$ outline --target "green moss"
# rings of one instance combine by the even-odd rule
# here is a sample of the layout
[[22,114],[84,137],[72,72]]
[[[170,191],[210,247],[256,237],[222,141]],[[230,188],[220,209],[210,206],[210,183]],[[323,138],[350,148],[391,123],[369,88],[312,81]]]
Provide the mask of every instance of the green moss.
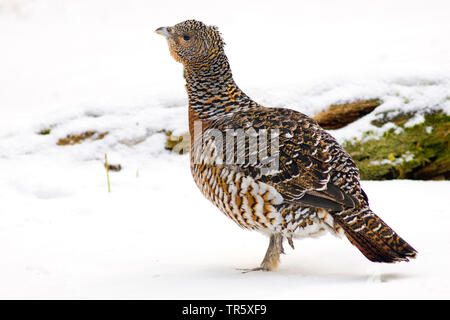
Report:
[[49,135],[51,133],[51,129],[50,128],[46,128],[41,130],[37,133],[40,135]]
[[[378,139],[347,140],[343,145],[359,166],[362,179],[380,180],[400,178],[415,179],[431,179],[435,178],[444,179],[450,179],[450,116],[441,111],[435,111],[425,114],[425,122],[409,127],[404,127],[404,123],[414,115],[410,113],[406,114],[396,113],[395,118],[387,117],[382,117],[382,122],[390,120],[404,130],[389,129]],[[372,135],[368,131],[367,136]]]

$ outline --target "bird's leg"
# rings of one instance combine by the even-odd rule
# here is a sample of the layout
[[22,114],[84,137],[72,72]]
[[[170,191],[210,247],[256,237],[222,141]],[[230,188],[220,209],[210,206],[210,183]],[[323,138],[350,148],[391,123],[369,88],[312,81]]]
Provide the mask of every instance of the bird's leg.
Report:
[[282,244],[283,240],[283,236],[280,234],[272,234],[270,237],[269,247],[268,248],[264,258],[260,266],[252,269],[243,269],[244,273],[252,271],[274,271],[277,267],[279,263],[280,259],[280,254],[283,253],[284,255],[284,249]]
[[280,254],[283,253],[284,255],[284,249],[282,244],[283,238],[281,234],[272,234],[270,238],[269,246],[266,253],[264,258],[260,266],[260,269],[266,271],[271,271],[275,270],[278,266],[280,259]]

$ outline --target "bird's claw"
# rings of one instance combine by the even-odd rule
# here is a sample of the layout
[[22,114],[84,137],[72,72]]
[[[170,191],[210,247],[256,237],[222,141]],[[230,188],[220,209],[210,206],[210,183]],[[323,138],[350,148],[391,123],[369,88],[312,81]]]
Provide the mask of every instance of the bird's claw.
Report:
[[247,273],[257,271],[271,271],[270,269],[263,267],[259,266],[261,267],[249,268],[236,268],[236,270],[242,271],[240,272],[244,274]]

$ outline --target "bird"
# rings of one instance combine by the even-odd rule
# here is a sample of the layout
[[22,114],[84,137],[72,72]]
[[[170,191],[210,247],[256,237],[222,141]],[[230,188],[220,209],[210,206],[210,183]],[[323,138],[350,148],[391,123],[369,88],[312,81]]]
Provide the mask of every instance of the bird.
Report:
[[224,49],[225,43],[218,27],[192,19],[171,26],[158,28],[154,32],[166,38],[171,56],[183,66],[189,105],[188,115],[191,144],[190,161],[191,172],[196,184],[205,197],[241,228],[260,232],[269,238],[269,245],[260,266],[243,271],[275,271],[280,263],[280,255],[284,253],[283,241],[287,241],[294,250],[294,239],[313,237],[329,232],[339,237],[346,238],[370,261],[389,263],[409,260],[416,257],[417,251],[404,240],[370,209],[368,196],[361,187],[358,167],[349,155],[332,135],[323,129],[311,117],[288,108],[273,108],[260,105],[243,92],[234,81],[229,62]]

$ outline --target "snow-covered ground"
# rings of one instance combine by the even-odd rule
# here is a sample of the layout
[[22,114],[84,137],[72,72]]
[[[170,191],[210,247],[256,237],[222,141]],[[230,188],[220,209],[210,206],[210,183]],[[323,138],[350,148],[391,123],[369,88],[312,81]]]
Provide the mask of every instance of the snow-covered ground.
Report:
[[[76,1],[37,0],[0,0],[0,257],[0,298],[151,298],[155,299],[202,298],[294,299],[313,298],[450,298],[450,280],[448,276],[450,237],[448,231],[450,182],[392,181],[363,183],[374,211],[420,252],[418,258],[410,263],[383,265],[370,263],[347,241],[328,236],[296,242],[295,252],[288,247],[278,273],[242,273],[235,269],[256,266],[263,257],[269,241],[261,235],[240,230],[201,195],[190,177],[188,158],[164,151],[165,135],[158,130],[169,129],[182,134],[187,128],[186,96],[180,66],[173,61],[162,38],[153,33],[156,28],[192,18],[218,25],[227,43],[226,49],[238,84],[248,94],[267,106],[288,106],[312,115],[332,103],[363,98],[382,98],[381,111],[399,107],[416,109],[438,107],[450,113],[450,5],[445,1],[336,1],[269,2],[231,1],[219,8],[210,1],[169,2],[104,0]],[[110,132],[102,140],[90,140],[76,146],[56,146],[57,139],[87,131]],[[340,139],[356,134],[368,125],[371,114],[344,129],[333,132]],[[122,171],[110,173],[111,193],[107,192],[106,173],[103,166],[105,152],[110,163],[123,165]],[[37,134],[44,129],[50,129],[50,135]]]
[[448,270],[450,243],[448,208],[449,182],[421,182],[403,181],[381,182],[363,182],[374,210],[420,252],[418,258],[412,262],[389,265],[373,264],[367,260],[346,240],[340,240],[329,234],[321,238],[296,241],[294,250],[287,246],[278,273],[241,273],[237,268],[257,267],[263,257],[269,240],[261,235],[241,230],[222,214],[199,193],[191,180],[186,156],[176,157],[164,155],[158,162],[149,158],[147,166],[140,168],[138,178],[135,167],[130,166],[122,172],[111,175],[111,193],[107,193],[105,172],[98,163],[82,163],[56,158],[33,157],[35,164],[27,162],[1,163],[2,169],[7,165],[9,175],[2,175],[2,189],[0,238],[2,262],[0,266],[0,298],[23,298],[210,299],[320,299],[333,298],[374,299],[418,298],[449,299],[450,289]]

